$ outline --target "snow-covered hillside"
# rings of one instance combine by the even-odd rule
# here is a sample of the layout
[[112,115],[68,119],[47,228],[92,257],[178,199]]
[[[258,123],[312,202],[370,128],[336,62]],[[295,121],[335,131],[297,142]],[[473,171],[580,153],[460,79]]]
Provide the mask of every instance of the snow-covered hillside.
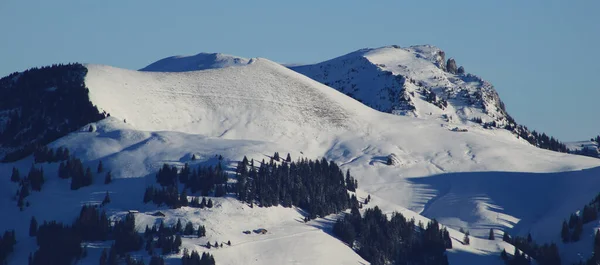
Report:
[[192,56],[175,56],[164,58],[141,69],[139,71],[160,72],[178,72],[193,71],[228,67],[248,64],[250,60],[245,58],[232,56],[230,55],[218,53],[200,53]]
[[483,122],[490,122],[494,121],[501,125],[507,124],[510,120],[498,95],[491,84],[476,76],[464,72],[464,68],[457,67],[454,59],[445,60],[445,53],[439,48],[428,45],[405,47],[390,46],[373,49],[363,49],[318,64],[290,67],[294,70],[332,87],[378,110],[390,113],[421,117],[429,117],[449,119],[457,123],[464,123],[475,118],[481,118]]
[[[88,166],[95,166],[100,161],[113,172],[114,183],[105,186],[98,175],[92,186],[71,192],[68,181],[57,177],[57,163],[42,163],[47,180],[41,192],[30,195],[31,206],[20,212],[12,198],[18,186],[5,178],[0,180],[1,209],[6,217],[0,219],[0,229],[16,228],[19,243],[12,261],[23,265],[35,244],[34,239],[27,236],[28,220],[34,215],[40,220],[72,221],[83,203],[99,202],[108,190],[113,201],[105,207],[113,217],[121,216],[129,210],[138,210],[139,230],[162,219],[171,224],[179,218],[205,224],[208,230],[206,239],[184,238],[184,247],[212,252],[219,264],[362,264],[367,263],[351,249],[329,234],[334,216],[303,223],[298,208],[250,208],[232,198],[216,199],[216,207],[202,210],[184,207],[177,210],[161,209],[166,215],[163,219],[148,215],[158,210],[156,206],[142,203],[144,188],[155,181],[154,175],[163,163],[178,165],[216,163],[215,155],[222,155],[228,167],[232,167],[244,157],[262,160],[275,152],[290,153],[293,159],[325,157],[350,170],[359,182],[358,199],[371,195],[373,199],[369,206],[379,205],[386,213],[397,211],[424,222],[429,218],[437,218],[450,227],[455,247],[449,253],[450,264],[503,264],[498,257],[503,249],[512,254],[512,247],[505,242],[484,240],[490,227],[502,230],[521,235],[531,231],[536,239],[558,241],[561,222],[571,212],[593,198],[600,180],[593,177],[598,171],[600,160],[539,149],[516,137],[508,130],[482,128],[472,123],[454,123],[457,119],[484,112],[499,118],[501,113],[492,111],[495,102],[484,96],[481,107],[466,106],[459,91],[469,94],[483,91],[479,81],[465,81],[465,77],[439,71],[441,80],[424,78],[402,84],[415,90],[407,104],[414,104],[416,116],[429,115],[419,104],[440,116],[453,107],[458,116],[451,121],[400,116],[376,111],[334,89],[266,59],[250,59],[246,65],[177,73],[134,71],[99,65],[88,65],[85,80],[91,103],[111,117],[91,124],[52,143],[51,147],[66,146]],[[419,98],[427,88],[439,95],[445,88],[437,86],[445,81],[458,95],[448,98],[448,107],[442,110]],[[423,54],[423,61],[435,65],[425,47],[398,51],[393,60],[418,61],[415,54]],[[34,160],[29,157],[18,162],[0,164],[0,175],[9,176],[13,165],[26,173]],[[232,247],[207,250],[200,246],[208,240],[232,240]],[[97,264],[100,248],[109,244],[90,245],[90,254],[81,264]],[[371,52],[362,51],[368,60],[387,62],[380,52],[395,51],[393,47]],[[476,237],[469,246],[461,245],[462,236],[458,228],[468,228]],[[263,227],[270,232],[265,235],[244,235],[242,231]],[[401,78],[375,69],[371,72],[386,75],[390,86]],[[403,71],[400,66],[389,65],[391,71]],[[385,164],[389,156],[394,156],[394,165]],[[174,254],[167,262],[179,265]],[[423,64],[423,71],[438,71]],[[389,101],[388,107],[394,108],[394,102]],[[428,84],[417,86],[419,80]]]

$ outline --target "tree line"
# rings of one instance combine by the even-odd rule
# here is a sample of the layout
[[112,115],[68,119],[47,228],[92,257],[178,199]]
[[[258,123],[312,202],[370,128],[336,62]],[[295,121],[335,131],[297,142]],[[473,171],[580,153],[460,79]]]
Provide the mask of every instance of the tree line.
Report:
[[315,160],[301,159],[295,162],[288,162],[276,163],[273,158],[268,164],[264,160],[256,166],[254,160],[250,161],[246,157],[236,166],[236,176],[237,180],[235,191],[238,199],[252,205],[257,204],[262,207],[267,207],[281,205],[285,207],[297,206],[307,211],[309,220],[317,217],[339,212],[349,208],[351,201],[348,191],[357,189],[357,181],[347,171],[346,178],[336,163],[325,159]]
[[15,231],[13,230],[8,230],[4,232],[4,233],[0,238],[0,264],[7,264],[9,256],[11,255],[17,242],[16,239]]
[[3,162],[13,162],[21,159],[31,154],[39,147],[47,144],[69,133],[77,130],[85,125],[105,118],[108,114],[99,112],[97,108],[90,102],[88,95],[89,91],[84,82],[84,78],[87,73],[87,68],[80,64],[59,64],[38,68],[32,68],[20,73],[15,73],[0,79],[0,112],[6,113],[3,117],[7,121],[0,132],[0,146],[17,149],[13,152],[9,153],[3,158]]
[[352,207],[351,212],[338,220],[333,227],[333,234],[351,247],[362,257],[374,265],[383,264],[422,264],[426,265],[443,264],[448,264],[446,249],[452,249],[452,243],[449,233],[446,228],[441,228],[437,221],[433,220],[425,226],[420,222],[416,225],[414,219],[408,220],[401,214],[396,212],[389,218],[376,206],[365,211],[362,217],[356,205]]

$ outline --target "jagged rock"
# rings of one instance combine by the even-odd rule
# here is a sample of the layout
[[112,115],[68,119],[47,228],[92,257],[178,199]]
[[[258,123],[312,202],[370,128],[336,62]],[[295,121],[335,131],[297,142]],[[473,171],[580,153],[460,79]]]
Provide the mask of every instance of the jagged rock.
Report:
[[389,155],[388,155],[387,159],[386,164],[391,166],[392,165],[396,165],[400,164],[400,161],[398,157],[393,153]]
[[465,70],[463,66],[461,66],[457,69],[457,73],[460,74],[464,74],[465,72]]
[[457,67],[456,62],[453,58],[449,58],[446,64],[446,68],[447,72],[454,74],[456,74],[458,70]]
[[445,71],[446,69],[446,65],[444,63],[446,59],[445,58],[445,52],[441,50],[438,53],[439,58],[438,61],[438,65],[441,69]]

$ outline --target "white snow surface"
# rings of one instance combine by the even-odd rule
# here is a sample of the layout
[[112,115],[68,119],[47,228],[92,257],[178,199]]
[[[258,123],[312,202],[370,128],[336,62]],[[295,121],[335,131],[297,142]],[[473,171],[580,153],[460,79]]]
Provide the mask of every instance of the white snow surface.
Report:
[[[193,165],[217,163],[215,155],[222,155],[228,167],[245,157],[261,160],[274,153],[290,153],[293,159],[325,157],[350,170],[359,182],[358,199],[371,195],[373,199],[369,207],[377,205],[387,213],[395,211],[424,222],[433,217],[450,227],[454,247],[449,253],[450,264],[503,264],[498,256],[503,249],[512,254],[513,247],[504,242],[486,240],[489,229],[494,227],[500,240],[502,229],[521,236],[531,232],[536,240],[558,242],[561,221],[597,195],[600,160],[537,149],[505,130],[488,130],[468,124],[459,125],[468,132],[450,131],[457,125],[436,119],[392,115],[376,111],[331,88],[271,61],[258,58],[243,66],[177,73],[131,71],[102,65],[88,65],[86,81],[92,103],[112,116],[94,124],[95,130],[89,133],[86,127],[52,143],[51,147],[64,146],[94,169],[100,159],[113,174],[114,184],[102,185],[103,175],[95,175],[95,184],[76,191],[69,190],[69,181],[57,178],[57,163],[42,164],[47,179],[42,192],[34,192],[28,199],[33,205],[20,212],[12,198],[18,187],[6,178],[0,179],[1,210],[0,230],[17,229],[18,244],[10,264],[24,264],[36,241],[27,236],[29,220],[34,215],[40,223],[44,220],[73,221],[82,204],[101,201],[106,191],[110,191],[112,201],[106,208],[115,219],[133,208],[137,211],[138,230],[157,222],[157,218],[147,215],[159,209],[166,214],[165,221],[173,224],[178,218],[207,226],[207,238],[185,238],[184,247],[212,252],[219,264],[368,264],[350,248],[329,234],[334,215],[304,224],[299,209],[248,207],[231,198],[216,198],[216,207],[209,209],[186,208],[171,210],[142,203],[144,189],[155,181],[154,175],[163,163],[178,165],[189,163]],[[34,160],[30,157],[16,163],[0,164],[0,174],[8,177],[13,166],[26,173]],[[89,245],[90,255],[80,264],[96,264],[102,248],[111,245],[107,242]],[[233,242],[231,247],[207,250],[199,246],[207,241]],[[461,245],[462,234],[456,231],[460,228],[469,229],[474,237],[469,246]],[[575,251],[589,252],[587,248],[563,248],[563,256],[576,261]],[[241,231],[264,228],[270,232],[266,235],[244,235]],[[386,157],[393,153],[397,162],[392,166],[385,165]],[[176,254],[168,258],[168,264],[179,264]],[[380,55],[374,53],[367,55],[374,58]],[[199,159],[190,161],[193,154]]]
[[[495,121],[501,124],[507,124],[507,115],[497,93],[491,84],[474,75],[466,73],[462,74],[453,74],[445,71],[445,53],[439,48],[429,45],[422,45],[405,48],[397,46],[388,46],[377,48],[362,49],[333,59],[312,65],[294,66],[290,68],[318,81],[329,85],[377,110],[402,115],[434,118],[447,117],[456,123],[466,123],[474,118],[480,118],[485,122]],[[431,92],[435,93],[436,97],[447,101],[448,105],[442,108],[426,100],[426,94]],[[408,107],[398,99],[406,98],[415,109]]]
[[165,58],[151,64],[139,70],[141,71],[158,72],[181,72],[202,70],[235,66],[248,64],[250,60],[245,58],[219,53],[199,53],[199,54],[188,56],[174,56]]

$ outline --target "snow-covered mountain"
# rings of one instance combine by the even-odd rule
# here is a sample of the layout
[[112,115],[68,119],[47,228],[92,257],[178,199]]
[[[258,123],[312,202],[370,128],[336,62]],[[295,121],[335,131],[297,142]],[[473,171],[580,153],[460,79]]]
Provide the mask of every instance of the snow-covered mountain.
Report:
[[373,108],[385,112],[420,117],[430,117],[448,119],[457,123],[463,123],[476,119],[480,119],[484,122],[495,122],[501,126],[512,122],[505,109],[504,105],[492,85],[477,76],[465,72],[464,67],[457,67],[456,61],[451,58],[446,60],[445,52],[436,47],[428,45],[405,47],[391,46],[372,49],[363,49],[326,61],[312,65],[294,66],[291,69],[310,77],[356,99]]
[[160,72],[179,72],[203,70],[209,69],[220,68],[231,66],[236,66],[248,64],[250,60],[245,58],[219,53],[201,53],[191,56],[175,56],[164,58],[141,69],[139,71]]
[[[409,115],[393,115],[375,110],[344,94],[353,92],[332,88],[274,62],[259,57],[233,67],[213,67],[201,71],[173,66],[177,70],[135,71],[100,65],[89,65],[67,72],[80,86],[49,85],[46,81],[35,87],[23,86],[27,91],[33,91],[50,106],[57,106],[73,88],[86,92],[82,98],[69,98],[87,107],[92,118],[76,115],[79,109],[63,104],[70,115],[68,119],[30,102],[27,113],[20,112],[22,102],[29,102],[21,93],[16,103],[0,105],[6,128],[31,132],[32,136],[10,131],[0,144],[20,139],[24,142],[58,138],[48,145],[53,148],[66,147],[87,166],[95,167],[100,160],[113,174],[113,184],[102,184],[103,175],[94,174],[93,185],[71,192],[68,180],[57,178],[58,163],[39,163],[47,177],[41,192],[32,192],[27,200],[32,204],[21,212],[12,198],[19,186],[8,179],[13,166],[26,173],[34,161],[31,155],[12,163],[0,163],[0,190],[1,230],[16,228],[18,243],[10,264],[24,264],[35,247],[35,238],[28,237],[28,221],[34,215],[40,222],[47,220],[72,221],[85,203],[99,203],[108,190],[112,201],[104,207],[112,218],[121,217],[130,210],[138,211],[136,227],[141,233],[145,226],[158,223],[175,224],[179,218],[207,225],[206,238],[183,238],[183,247],[212,253],[219,264],[363,264],[368,263],[349,247],[329,234],[335,214],[304,223],[301,209],[278,207],[250,207],[232,197],[214,198],[215,208],[201,210],[189,207],[174,209],[141,203],[145,188],[155,182],[155,174],[164,163],[181,167],[186,163],[194,166],[215,163],[219,154],[230,171],[244,156],[260,161],[276,152],[298,158],[326,158],[351,171],[358,181],[358,199],[363,200],[369,195],[374,199],[366,206],[377,205],[387,214],[396,211],[423,223],[434,217],[449,227],[454,248],[448,251],[450,264],[504,264],[498,257],[503,249],[512,254],[514,247],[500,239],[502,230],[518,236],[531,233],[539,242],[559,241],[561,221],[597,195],[600,160],[539,149],[503,129],[485,129],[466,120],[474,117],[501,122],[508,119],[490,85],[470,75],[444,72],[443,57],[434,47],[400,48],[390,47],[348,55],[347,59],[336,59],[373,75],[353,80],[354,70],[347,73],[350,87],[355,84],[363,102],[379,102],[381,110],[402,112]],[[110,242],[88,243],[88,256],[78,264],[97,264],[101,252]],[[589,257],[592,243],[583,248],[561,248],[564,260],[577,261],[579,256]],[[55,130],[36,130],[13,121],[22,119],[42,122]],[[12,91],[23,76],[18,74],[4,80],[1,92]],[[231,239],[232,247],[205,249],[203,243]],[[362,88],[370,81],[383,87],[374,98]],[[469,245],[463,245],[460,228],[469,229],[474,237]],[[241,231],[266,228],[267,235],[246,235]],[[326,77],[334,83],[342,70],[331,68]],[[388,96],[397,92],[408,95],[400,104]],[[179,264],[180,253],[166,256],[168,264]],[[589,244],[593,230],[585,229],[582,244]],[[496,230],[497,240],[486,240],[490,227]],[[412,67],[408,70],[400,66],[403,59]],[[412,117],[429,117],[429,112],[441,118],[425,119]],[[75,131],[61,124],[79,125]],[[159,209],[165,217],[151,215]],[[370,69],[370,60],[380,64]],[[35,132],[50,136],[36,138]],[[142,251],[133,255],[148,255]]]

